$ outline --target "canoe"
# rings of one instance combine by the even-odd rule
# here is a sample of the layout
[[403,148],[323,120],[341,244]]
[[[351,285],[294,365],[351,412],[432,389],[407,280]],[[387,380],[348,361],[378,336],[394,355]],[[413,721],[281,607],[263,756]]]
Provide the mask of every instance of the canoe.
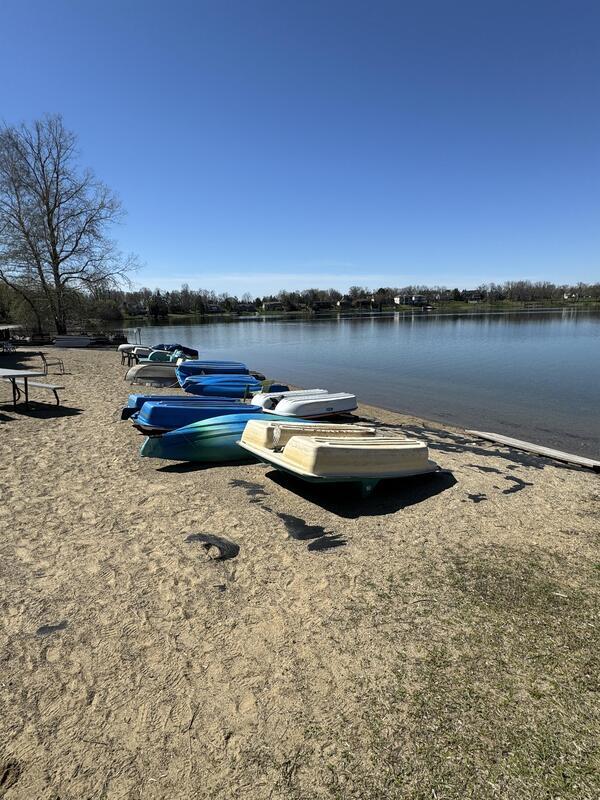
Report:
[[261,392],[253,396],[253,404],[261,406],[266,410],[273,410],[282,399],[307,397],[308,396],[328,394],[328,390],[322,389],[308,389],[306,390],[300,390],[277,392],[270,391],[266,392]]
[[172,386],[177,385],[175,372],[176,364],[148,362],[135,365],[128,370],[125,377],[126,382],[133,384],[135,383],[142,384]]
[[182,393],[176,395],[158,394],[154,395],[142,394],[130,394],[128,400],[127,405],[122,408],[121,415],[121,419],[128,419],[135,413],[141,409],[145,402],[175,402],[179,403],[186,402],[195,403],[202,402],[207,403],[221,400],[230,403],[234,402],[241,403],[241,400],[216,396],[212,397],[201,397]]
[[244,364],[240,362],[229,361],[205,360],[187,360],[178,366],[177,373],[177,377],[180,384],[183,384],[186,378],[195,375],[249,375],[249,368]]
[[311,432],[308,426],[297,433],[282,424],[280,431],[275,424],[273,432],[261,431],[262,423],[258,421],[249,421],[239,443],[240,447],[270,466],[304,480],[317,483],[336,483],[347,482],[360,484],[363,496],[368,495],[381,479],[408,477],[428,474],[439,470],[439,466],[429,459],[427,444],[423,441],[396,436],[378,436],[373,434],[373,429],[353,429],[360,435],[354,435],[344,426],[344,431],[336,431],[324,424],[322,432]]
[[140,411],[135,413],[131,418],[134,425],[141,430],[149,432],[159,432],[170,431],[187,426],[191,424],[215,417],[244,413],[245,414],[262,414],[262,409],[257,406],[243,404],[238,401],[223,400],[211,402],[206,402],[201,400],[194,403],[186,402],[168,402],[158,401],[145,402]]
[[[248,421],[258,414],[245,412],[244,413],[215,417],[177,429],[159,436],[147,437],[140,451],[141,456],[183,461],[210,463],[225,463],[235,461],[254,460],[254,456],[239,447],[238,442]],[[281,417],[280,421],[294,421],[290,418]]]
[[357,400],[355,395],[347,393],[322,393],[312,395],[284,398],[276,404],[274,412],[265,407],[265,413],[275,413],[288,416],[310,419],[322,417],[328,417],[353,412],[357,407]]

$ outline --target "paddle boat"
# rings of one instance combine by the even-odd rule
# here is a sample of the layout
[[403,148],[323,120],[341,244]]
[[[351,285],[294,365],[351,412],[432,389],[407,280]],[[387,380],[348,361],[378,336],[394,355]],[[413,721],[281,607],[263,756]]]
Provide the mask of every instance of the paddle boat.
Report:
[[275,424],[269,429],[263,430],[269,423],[255,419],[249,420],[239,441],[239,446],[270,466],[306,481],[317,483],[337,483],[344,482],[360,484],[362,496],[368,496],[381,479],[424,475],[439,470],[439,466],[429,459],[427,444],[423,441],[396,436],[376,435],[375,429],[356,426],[323,426],[322,430],[316,432],[312,426],[299,426],[295,429],[283,424]]
[[248,414],[263,413],[260,407],[242,403],[238,400],[219,400],[203,398],[193,402],[171,402],[156,401],[145,402],[140,410],[132,415],[131,419],[134,425],[142,431],[162,432],[182,428],[193,423],[214,417],[243,413]]
[[314,394],[304,394],[294,397],[285,397],[277,402],[273,410],[265,407],[265,412],[310,419],[322,417],[329,417],[349,413],[357,409],[357,400],[355,395],[347,393],[325,393],[318,391]]
[[280,392],[274,391],[260,392],[254,395],[252,401],[254,405],[259,405],[266,410],[273,410],[282,399],[295,398],[302,398],[307,396],[328,394],[328,390],[324,389],[309,389],[303,390],[284,391]]
[[[254,412],[246,412],[210,418],[169,432],[159,436],[148,437],[143,444],[140,451],[141,456],[182,461],[209,463],[223,463],[254,460],[252,455],[237,444],[248,421],[260,415]],[[280,417],[280,421],[292,421],[292,418]]]

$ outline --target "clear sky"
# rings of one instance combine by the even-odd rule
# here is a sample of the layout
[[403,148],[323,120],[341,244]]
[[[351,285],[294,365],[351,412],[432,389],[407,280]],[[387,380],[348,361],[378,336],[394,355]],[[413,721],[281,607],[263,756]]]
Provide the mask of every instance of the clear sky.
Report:
[[46,112],[59,112],[79,136],[83,161],[119,194],[129,215],[115,234],[124,250],[137,252],[143,265],[135,283],[174,289],[182,283],[238,294],[261,294],[285,288],[399,285],[422,283],[468,287],[483,282],[523,278],[559,281],[600,281],[600,3],[596,0],[422,0],[386,2],[379,0],[163,0],[0,0],[0,114],[6,123],[29,121]]

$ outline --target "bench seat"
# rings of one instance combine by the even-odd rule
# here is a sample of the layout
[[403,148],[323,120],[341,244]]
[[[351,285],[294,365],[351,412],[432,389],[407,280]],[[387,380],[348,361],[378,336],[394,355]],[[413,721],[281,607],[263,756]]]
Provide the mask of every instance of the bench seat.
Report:
[[[28,388],[35,388],[48,390],[53,392],[56,400],[56,405],[60,404],[59,400],[58,391],[64,389],[65,387],[61,385],[48,384],[30,380],[28,380]],[[15,382],[18,386],[24,387],[24,379],[17,378]],[[11,378],[4,378],[5,381],[11,381]]]

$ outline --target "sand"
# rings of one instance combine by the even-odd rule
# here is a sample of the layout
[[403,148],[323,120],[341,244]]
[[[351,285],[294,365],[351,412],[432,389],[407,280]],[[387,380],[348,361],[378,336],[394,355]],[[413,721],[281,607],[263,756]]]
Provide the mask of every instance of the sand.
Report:
[[[139,458],[140,434],[119,416],[129,390],[117,352],[63,350],[67,374],[49,379],[65,386],[59,410],[48,401],[14,411],[7,400],[0,405],[0,576],[2,611],[0,646],[0,798],[265,798],[468,797],[457,776],[469,770],[469,752],[414,709],[437,699],[434,674],[459,674],[469,684],[468,663],[491,661],[486,671],[495,676],[497,654],[476,637],[497,619],[481,600],[481,581],[508,565],[528,564],[527,575],[551,580],[548,603],[569,603],[569,597],[599,591],[589,576],[598,562],[599,478],[592,473],[475,440],[463,432],[364,406],[359,414],[391,431],[419,434],[429,442],[431,455],[447,472],[442,475],[385,486],[364,502],[353,487],[315,493],[258,464],[207,468]],[[495,631],[511,626],[509,677],[511,697],[529,691],[531,666],[519,660],[519,627],[530,610],[513,604]],[[519,797],[509,769],[498,794],[477,766],[478,797]],[[215,535],[234,543],[234,557],[215,561],[195,534]],[[487,703],[496,703],[502,687],[494,678],[483,706],[470,705],[471,725],[484,725]],[[447,750],[435,770],[419,736]],[[588,774],[575,797],[593,797],[596,777]],[[490,563],[494,565],[473,577],[463,565]],[[37,360],[24,351],[17,354],[19,366],[33,366]],[[464,598],[479,602],[475,622]],[[442,647],[449,662],[431,661]],[[459,752],[464,765],[447,766]],[[577,756],[563,743],[567,762]],[[498,750],[490,744],[483,764]],[[543,724],[533,712],[531,725]]]

